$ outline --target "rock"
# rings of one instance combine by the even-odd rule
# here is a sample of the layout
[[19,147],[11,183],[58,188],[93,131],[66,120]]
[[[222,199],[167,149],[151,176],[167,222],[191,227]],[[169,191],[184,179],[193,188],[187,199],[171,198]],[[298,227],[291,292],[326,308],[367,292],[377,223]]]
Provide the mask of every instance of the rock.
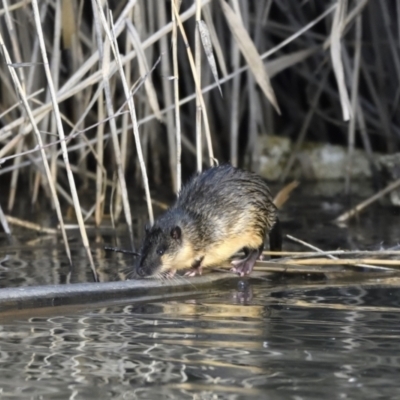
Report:
[[[347,148],[341,146],[315,142],[304,142],[297,155],[293,166],[288,176],[289,179],[312,180],[328,180],[345,179],[347,168]],[[280,178],[293,150],[294,146],[290,139],[272,135],[264,136],[260,143],[262,147],[260,161],[260,174],[268,180],[275,181]],[[352,161],[352,179],[363,179],[371,177],[371,173],[369,161],[364,151],[358,149],[354,149]]]

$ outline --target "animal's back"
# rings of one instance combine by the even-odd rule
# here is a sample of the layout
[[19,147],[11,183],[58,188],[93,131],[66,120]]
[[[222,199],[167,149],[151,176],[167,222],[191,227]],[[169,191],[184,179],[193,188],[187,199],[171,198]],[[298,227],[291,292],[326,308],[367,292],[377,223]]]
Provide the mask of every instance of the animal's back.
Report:
[[199,223],[199,229],[204,231],[204,237],[213,243],[232,237],[245,235],[256,230],[258,235],[263,235],[271,228],[275,221],[276,213],[268,187],[262,178],[256,174],[226,165],[222,165],[217,167],[211,168],[194,177],[184,186],[174,207],[192,214]]

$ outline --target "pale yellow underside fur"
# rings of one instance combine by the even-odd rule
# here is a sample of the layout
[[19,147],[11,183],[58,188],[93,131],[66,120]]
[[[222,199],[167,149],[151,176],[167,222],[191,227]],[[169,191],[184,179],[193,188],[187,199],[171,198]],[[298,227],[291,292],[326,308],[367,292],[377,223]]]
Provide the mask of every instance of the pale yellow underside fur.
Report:
[[162,266],[160,272],[164,272],[173,269],[179,270],[189,268],[192,266],[195,261],[203,257],[204,258],[201,264],[204,267],[217,266],[222,264],[228,260],[233,255],[245,247],[256,249],[261,246],[263,239],[253,231],[249,232],[246,232],[239,236],[232,237],[225,241],[213,244],[209,246],[201,252],[196,253],[188,242],[183,244],[179,252],[175,255],[167,254],[161,257]]

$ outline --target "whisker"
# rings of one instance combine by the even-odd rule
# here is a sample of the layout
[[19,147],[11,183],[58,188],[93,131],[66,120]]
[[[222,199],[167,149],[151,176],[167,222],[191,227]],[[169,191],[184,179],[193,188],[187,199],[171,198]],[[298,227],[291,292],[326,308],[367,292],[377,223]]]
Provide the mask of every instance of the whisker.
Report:
[[107,246],[104,246],[104,250],[106,251],[117,252],[125,254],[127,254],[135,256],[140,256],[141,254],[137,252],[129,250],[127,250],[119,248]]
[[188,284],[192,286],[195,290],[198,290],[196,286],[193,284],[192,279],[189,278],[184,276],[179,276],[182,281],[183,279],[183,282]]

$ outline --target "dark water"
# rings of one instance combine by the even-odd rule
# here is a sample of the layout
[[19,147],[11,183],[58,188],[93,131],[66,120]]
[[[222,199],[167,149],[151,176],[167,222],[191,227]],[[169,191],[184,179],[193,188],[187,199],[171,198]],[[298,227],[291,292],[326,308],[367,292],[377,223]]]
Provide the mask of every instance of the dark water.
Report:
[[[289,278],[277,276],[268,280],[235,281],[179,300],[170,298],[154,303],[138,303],[133,296],[122,304],[86,305],[45,309],[17,310],[0,312],[0,398],[33,399],[175,399],[242,399],[255,398],[278,399],[400,399],[400,279],[395,277],[355,279],[340,282],[332,279],[313,280],[308,277]],[[400,236],[399,211],[388,207],[375,206],[362,215],[359,221],[346,228],[337,227],[329,222],[345,208],[343,200],[325,190],[322,194],[309,189],[302,192],[297,203],[289,204],[282,216],[284,231],[323,248],[377,248],[397,245]],[[73,245],[74,269],[70,269],[59,242],[54,237],[21,236],[11,246],[3,236],[0,254],[0,287],[88,281],[92,280],[85,256],[77,240]],[[103,235],[93,253],[103,281],[120,279],[122,271],[133,261],[122,256],[105,254],[100,247],[102,243],[112,241],[112,235]],[[284,246],[289,249],[301,249],[287,240]]]
[[109,398],[134,399],[180,398],[186,399],[240,399],[255,398],[292,399],[354,399],[399,398],[400,348],[400,289],[396,287],[365,287],[355,286],[329,287],[307,284],[276,287],[271,294],[271,284],[255,282],[243,292],[223,287],[217,292],[183,301],[136,305],[112,306],[73,313],[64,310],[60,315],[30,317],[18,316],[2,325],[0,332],[0,386],[3,397],[21,398],[84,399]]

